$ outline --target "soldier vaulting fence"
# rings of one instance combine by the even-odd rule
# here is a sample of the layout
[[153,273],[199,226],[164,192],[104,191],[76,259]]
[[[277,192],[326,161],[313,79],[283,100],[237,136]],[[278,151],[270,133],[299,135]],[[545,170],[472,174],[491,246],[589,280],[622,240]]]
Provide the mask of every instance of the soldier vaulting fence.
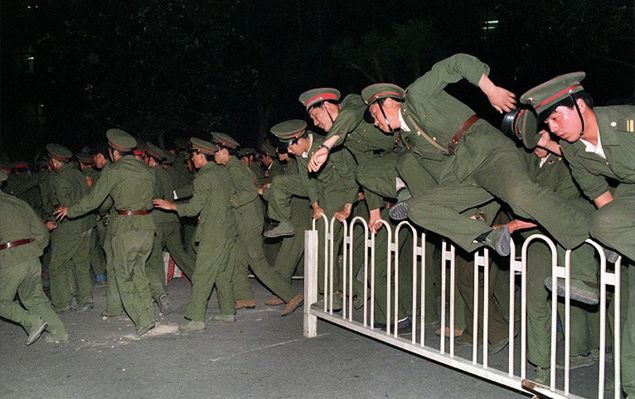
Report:
[[[490,356],[488,352],[489,266],[489,250],[483,249],[474,253],[473,339],[471,355],[461,356],[455,352],[455,247],[443,241],[441,253],[441,336],[438,340],[426,330],[426,301],[435,300],[426,294],[426,236],[407,222],[402,222],[393,229],[389,223],[381,221],[388,237],[386,249],[376,249],[375,234],[369,234],[365,219],[356,216],[350,223],[343,222],[342,263],[338,262],[339,243],[334,243],[335,218],[329,221],[325,216],[313,222],[313,230],[305,231],[305,282],[304,335],[309,338],[317,336],[317,319],[321,319],[426,358],[511,388],[541,397],[566,398],[594,397],[603,398],[607,387],[618,399],[620,395],[620,303],[620,274],[621,258],[616,262],[612,271],[607,271],[607,263],[601,246],[591,240],[586,240],[597,252],[600,262],[600,331],[598,381],[597,389],[585,388],[584,392],[571,392],[570,348],[571,338],[571,304],[570,291],[571,251],[567,250],[564,257],[564,266],[559,265],[556,247],[552,240],[542,234],[535,234],[527,238],[520,247],[512,242],[509,260],[509,297],[507,365],[497,368],[490,366]],[[529,245],[540,240],[551,250],[552,292],[556,292],[556,278],[565,280],[564,314],[561,313],[564,336],[564,373],[556,373],[558,312],[556,296],[551,302],[550,378],[549,385],[541,385],[527,378],[527,266]],[[412,307],[410,311],[412,319],[412,330],[409,337],[398,334],[399,270],[405,270],[399,264],[400,238],[409,233],[412,243],[412,262]],[[375,257],[378,250],[385,250],[387,254],[387,272],[386,327],[375,328]],[[614,290],[614,329],[612,346],[613,362],[607,373],[605,360],[607,344],[607,289],[611,285]],[[354,244],[354,231],[361,232],[359,226],[363,226],[363,265],[358,276],[353,275]],[[353,305],[353,281],[359,278],[363,281],[363,298],[369,298],[358,312]],[[478,342],[479,304],[483,306],[482,344],[480,352]],[[334,311],[334,298],[341,291],[343,305],[341,313]],[[318,268],[323,268],[323,293],[318,291]],[[342,286],[334,287],[334,273],[341,273]],[[324,236],[319,238],[316,223],[325,223]],[[520,302],[520,329],[515,321],[517,302]],[[448,348],[444,335],[447,317],[450,332]],[[483,292],[479,293],[479,273],[483,273]],[[520,279],[520,299],[514,292]],[[318,296],[323,294],[323,304],[317,304]]]

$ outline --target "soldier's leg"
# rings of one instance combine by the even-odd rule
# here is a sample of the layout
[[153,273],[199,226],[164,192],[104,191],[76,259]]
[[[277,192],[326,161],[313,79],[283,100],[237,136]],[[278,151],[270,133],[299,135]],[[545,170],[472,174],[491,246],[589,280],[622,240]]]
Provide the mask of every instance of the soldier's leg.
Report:
[[491,231],[491,226],[471,218],[469,213],[461,214],[462,212],[491,200],[491,195],[481,188],[471,185],[446,185],[427,190],[422,194],[412,200],[408,211],[408,215],[412,221],[420,226],[452,241],[468,252],[472,251],[483,245],[474,243],[474,239],[484,233]]
[[92,235],[92,230],[82,233],[81,237],[78,237],[77,249],[69,261],[72,275],[76,285],[76,296],[79,309],[80,307],[94,303],[93,302],[92,283],[90,273],[90,238]]
[[[105,256],[101,247],[98,241],[96,230],[94,228],[90,238],[90,264],[92,269],[95,276],[100,276],[104,275],[105,271]],[[97,223],[100,224],[100,222]]]
[[113,252],[114,268],[118,287],[124,308],[137,328],[139,330],[154,322],[154,310],[148,282],[145,271],[145,263],[152,249],[154,231],[135,231],[113,235],[111,239]]
[[236,301],[255,301],[254,296],[248,276],[248,270],[250,262],[250,257],[246,249],[250,246],[248,235],[244,232],[240,232],[237,239],[237,248],[235,258],[235,264],[232,279],[233,295]]
[[[551,309],[550,294],[543,284],[546,277],[551,275],[551,252],[544,242],[540,241],[535,241],[528,247],[527,266],[527,356],[529,361],[537,367],[545,369],[550,368]],[[528,232],[523,236],[528,237],[531,233]]]
[[71,280],[70,260],[78,244],[77,238],[71,237],[62,237],[58,235],[52,235],[51,240],[51,257],[49,265],[49,270],[51,301],[53,306],[56,311],[65,311],[70,310],[72,295],[71,290],[72,278]]
[[592,216],[592,222],[590,232],[592,237],[596,239],[603,244],[614,249],[621,254],[635,261],[635,188],[633,184],[621,184],[616,188],[613,201],[599,209]]
[[271,219],[281,222],[291,223],[291,214],[292,210],[291,205],[291,196],[306,196],[306,192],[299,176],[297,175],[281,175],[276,177],[272,180],[271,193],[268,199],[268,214]]
[[230,256],[228,253],[232,248],[231,242],[217,242],[213,243],[201,242],[195,248],[197,254],[196,263],[192,277],[192,289],[189,302],[186,309],[185,316],[189,320],[197,322],[205,322],[206,318],[205,316],[208,304],[208,300],[214,286],[221,263],[216,260],[226,260]]
[[[105,241],[106,231],[107,227],[103,225],[103,218],[99,220],[98,219],[95,229],[94,235],[96,240],[96,244],[97,250],[101,255],[101,266],[96,268],[92,267],[95,274],[96,283],[104,284],[106,280],[107,276],[107,272],[106,268],[107,260],[105,248]],[[101,274],[97,274],[96,270],[101,271]]]
[[15,322],[21,325],[27,332],[37,323],[39,319],[38,315],[26,310],[16,302],[14,300],[19,288],[31,273],[32,269],[32,264],[38,259],[31,259],[21,264],[9,267],[0,267],[0,316],[7,319]]
[[[397,194],[396,189],[396,180],[399,175],[397,171],[397,163],[400,155],[396,153],[386,153],[372,158],[370,162],[364,164],[363,167],[357,166],[355,173],[356,181],[364,188],[366,195],[369,191],[380,197],[391,198],[396,198]],[[369,205],[372,209],[377,205],[381,206],[381,203],[372,203],[372,196]]]
[[234,256],[235,252],[235,243],[230,242],[228,248],[223,252],[222,257],[219,261],[221,266],[216,277],[216,287],[219,305],[219,314],[222,315],[233,316],[235,313],[234,298],[231,280],[233,275],[235,264]]
[[397,167],[398,174],[405,183],[410,193],[414,199],[418,198],[432,188],[439,185],[423,166],[415,154],[407,152],[409,153],[404,153],[399,156]]
[[18,288],[18,294],[21,302],[30,314],[47,322],[46,331],[54,337],[58,337],[62,339],[66,338],[67,333],[63,324],[58,315],[54,312],[48,299],[43,291],[41,281],[41,267],[38,259],[34,258],[28,262],[27,274],[25,278]]
[[104,311],[102,314],[106,316],[115,316],[121,314],[123,311],[123,306],[116,280],[116,276],[113,256],[111,236],[111,232],[109,228],[105,234],[103,247],[106,257],[106,269],[108,277],[106,284],[106,306]]
[[271,291],[281,299],[287,302],[297,293],[288,281],[275,271],[275,269],[268,264],[262,246],[261,226],[244,232],[244,242],[246,246],[241,248],[249,255],[249,264],[256,277]]
[[509,148],[501,148],[494,152],[488,158],[470,177],[475,183],[494,196],[510,206],[516,215],[536,221],[565,248],[574,248],[581,244],[588,236],[589,217],[577,208],[563,201],[561,197],[546,187],[534,182],[529,178],[525,162],[518,150],[514,146]]
[[623,315],[622,330],[621,372],[622,382],[622,388],[628,397],[635,397],[635,288],[635,266],[631,264],[630,266],[626,267],[624,271],[627,275],[628,283],[626,287],[622,286],[621,294],[625,297],[626,304],[621,309]]
[[165,225],[164,236],[164,243],[174,261],[175,261],[178,267],[187,277],[191,279],[194,270],[195,260],[190,253],[186,252],[183,246],[180,235],[180,224],[176,223],[170,223]]
[[161,222],[157,226],[150,255],[145,265],[145,269],[151,295],[154,301],[158,304],[160,303],[160,297],[166,295],[165,284],[165,269],[163,259],[164,233]]
[[[353,228],[353,243],[351,247],[353,254],[352,277],[353,275],[352,288],[353,294],[361,299],[364,291],[364,285],[357,277],[364,264],[365,244],[365,228],[363,224],[356,222]],[[386,246],[387,244],[385,231],[375,236],[376,250],[376,265],[386,262]],[[368,208],[364,201],[359,201],[354,205],[349,222],[355,217],[361,217],[368,222]],[[347,227],[350,232],[350,223]],[[369,233],[368,238],[372,238]]]

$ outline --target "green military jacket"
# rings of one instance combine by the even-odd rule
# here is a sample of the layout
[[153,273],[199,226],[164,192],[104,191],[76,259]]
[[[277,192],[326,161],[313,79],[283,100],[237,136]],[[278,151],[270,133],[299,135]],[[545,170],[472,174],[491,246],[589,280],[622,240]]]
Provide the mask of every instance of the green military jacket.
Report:
[[236,235],[235,220],[230,203],[231,193],[231,184],[226,170],[210,161],[196,173],[193,183],[193,194],[189,202],[177,204],[176,212],[183,217],[193,217],[199,215],[194,238],[195,243],[207,240],[212,243],[225,243],[227,239],[233,239]]
[[192,186],[192,181],[191,176],[187,177],[182,173],[178,172],[173,166],[170,166],[164,169],[170,178],[173,187],[178,190],[184,187]]
[[[54,207],[61,206],[68,207],[79,202],[82,197],[89,191],[85,176],[77,169],[68,164],[64,164],[60,170],[52,172],[50,179],[50,202]],[[95,216],[90,214],[84,216],[76,215],[80,217],[70,217],[58,223],[58,227],[52,232],[53,236],[73,236],[78,235],[95,226]]]
[[367,107],[360,95],[354,94],[350,94],[344,98],[340,105],[340,111],[331,128],[328,132],[326,138],[330,138],[334,135],[338,135],[339,138],[335,145],[339,145],[343,143],[355,157],[358,163],[362,163],[360,157],[367,155],[371,155],[377,151],[391,151],[395,143],[393,135],[386,134],[382,132],[371,123],[365,121],[364,117]]
[[25,239],[34,239],[31,243],[11,248],[0,250],[0,268],[7,268],[12,267],[30,259],[37,258],[42,255],[44,249],[47,245],[49,240],[49,234],[42,221],[32,208],[25,201],[0,191],[0,244]]
[[[403,131],[401,137],[406,147],[425,158],[435,160],[441,160],[447,155],[447,148],[450,141],[466,120],[475,113],[471,108],[449,94],[444,89],[448,84],[457,82],[464,78],[474,85],[478,85],[479,80],[483,74],[489,74],[489,67],[475,57],[465,54],[457,54],[435,64],[429,71],[406,88],[405,100],[401,108],[401,114],[410,131]],[[426,139],[425,134],[431,139],[432,143]]]
[[[126,155],[114,163],[103,169],[99,179],[90,192],[77,203],[68,209],[68,216],[72,218],[86,213],[97,208],[110,196],[116,210],[135,210],[152,209],[152,199],[154,183],[154,176],[151,170],[142,162],[136,159],[131,155]],[[156,230],[152,217],[148,215],[137,215],[125,216],[112,212],[113,219],[110,226],[113,235],[136,230]]]
[[[155,177],[154,198],[163,199],[173,201],[174,186],[167,172],[159,166],[151,169]],[[179,223],[178,217],[175,213],[158,209],[153,210],[153,218],[156,223]]]
[[353,203],[356,199],[358,188],[354,175],[354,171],[356,166],[354,159],[348,150],[342,149],[332,152],[327,161],[317,173],[308,173],[308,162],[325,138],[309,132],[309,140],[311,140],[311,144],[307,152],[301,156],[296,156],[298,171],[311,204],[319,201],[323,192],[329,192],[329,195],[338,196],[332,200],[342,204],[349,203]]
[[635,106],[628,105],[621,106],[599,107],[594,108],[597,119],[599,130],[600,143],[607,159],[605,159],[596,154],[585,151],[585,144],[579,140],[574,143],[561,142],[564,157],[569,162],[574,178],[586,196],[593,200],[609,190],[608,178],[623,184],[635,184],[635,125]]
[[233,188],[233,193],[230,200],[230,203],[234,211],[238,232],[240,233],[263,225],[264,221],[264,217],[261,203],[257,200],[259,196],[255,181],[256,178],[251,170],[237,158],[232,155],[225,167],[230,176]]

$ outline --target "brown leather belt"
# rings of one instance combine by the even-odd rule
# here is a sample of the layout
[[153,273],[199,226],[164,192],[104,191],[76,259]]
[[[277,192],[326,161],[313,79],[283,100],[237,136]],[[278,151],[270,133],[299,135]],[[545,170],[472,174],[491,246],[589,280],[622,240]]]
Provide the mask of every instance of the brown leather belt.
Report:
[[28,244],[34,241],[33,239],[19,239],[21,240],[17,240],[0,244],[0,250],[2,250],[20,246]]
[[448,152],[453,155],[457,146],[458,142],[462,136],[476,121],[480,119],[478,115],[475,114],[470,117],[462,124],[453,137],[448,145]]
[[141,209],[143,210],[117,210],[117,214],[123,216],[142,215],[146,215],[150,214],[151,210]]

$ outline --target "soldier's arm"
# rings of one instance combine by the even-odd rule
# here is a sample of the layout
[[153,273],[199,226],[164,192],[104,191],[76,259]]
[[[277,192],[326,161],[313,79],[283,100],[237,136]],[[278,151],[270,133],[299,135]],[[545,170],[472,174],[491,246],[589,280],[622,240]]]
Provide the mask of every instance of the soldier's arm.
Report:
[[112,168],[103,171],[99,180],[94,184],[93,189],[89,191],[89,193],[82,197],[79,202],[69,207],[67,213],[67,217],[77,217],[82,215],[101,206],[108,196],[118,179],[116,171]]
[[466,79],[473,85],[478,86],[481,77],[489,74],[489,66],[482,62],[477,58],[473,56],[465,54],[456,54],[434,64],[431,69],[408,87],[408,92],[418,96],[429,97],[439,93],[449,84],[458,82],[462,79]]
[[359,186],[355,178],[355,173],[356,164],[353,157],[348,150],[342,149],[333,153],[330,162],[332,162],[335,170],[340,178],[338,182],[340,188],[345,194],[346,204],[351,204],[355,202],[359,190]]
[[208,176],[198,176],[193,183],[193,194],[190,200],[186,203],[180,203],[176,205],[176,210],[179,216],[196,216],[203,210],[204,206],[208,203],[210,194],[212,189]]
[[332,148],[341,145],[349,134],[361,123],[366,107],[360,95],[348,95],[342,103],[340,111],[330,130],[327,133],[325,144]]
[[71,205],[69,199],[72,195],[73,188],[69,181],[63,178],[55,178],[53,184],[53,188],[55,195],[56,202],[58,206],[67,206]]
[[[602,176],[592,174],[575,155],[573,152],[573,146],[567,146],[563,149],[565,158],[569,164],[570,169],[575,181],[576,181],[585,195],[595,203],[597,207],[605,205],[610,194],[607,180]],[[612,201],[612,194],[610,198]]]
[[236,192],[230,197],[230,203],[233,208],[238,208],[247,204],[257,199],[258,197],[258,190],[254,183],[253,179],[246,166],[237,164],[230,168],[229,172]]
[[298,173],[300,177],[303,187],[309,198],[311,204],[317,204],[319,200],[319,197],[316,179],[311,178],[308,171],[306,162],[300,162],[296,157]]

